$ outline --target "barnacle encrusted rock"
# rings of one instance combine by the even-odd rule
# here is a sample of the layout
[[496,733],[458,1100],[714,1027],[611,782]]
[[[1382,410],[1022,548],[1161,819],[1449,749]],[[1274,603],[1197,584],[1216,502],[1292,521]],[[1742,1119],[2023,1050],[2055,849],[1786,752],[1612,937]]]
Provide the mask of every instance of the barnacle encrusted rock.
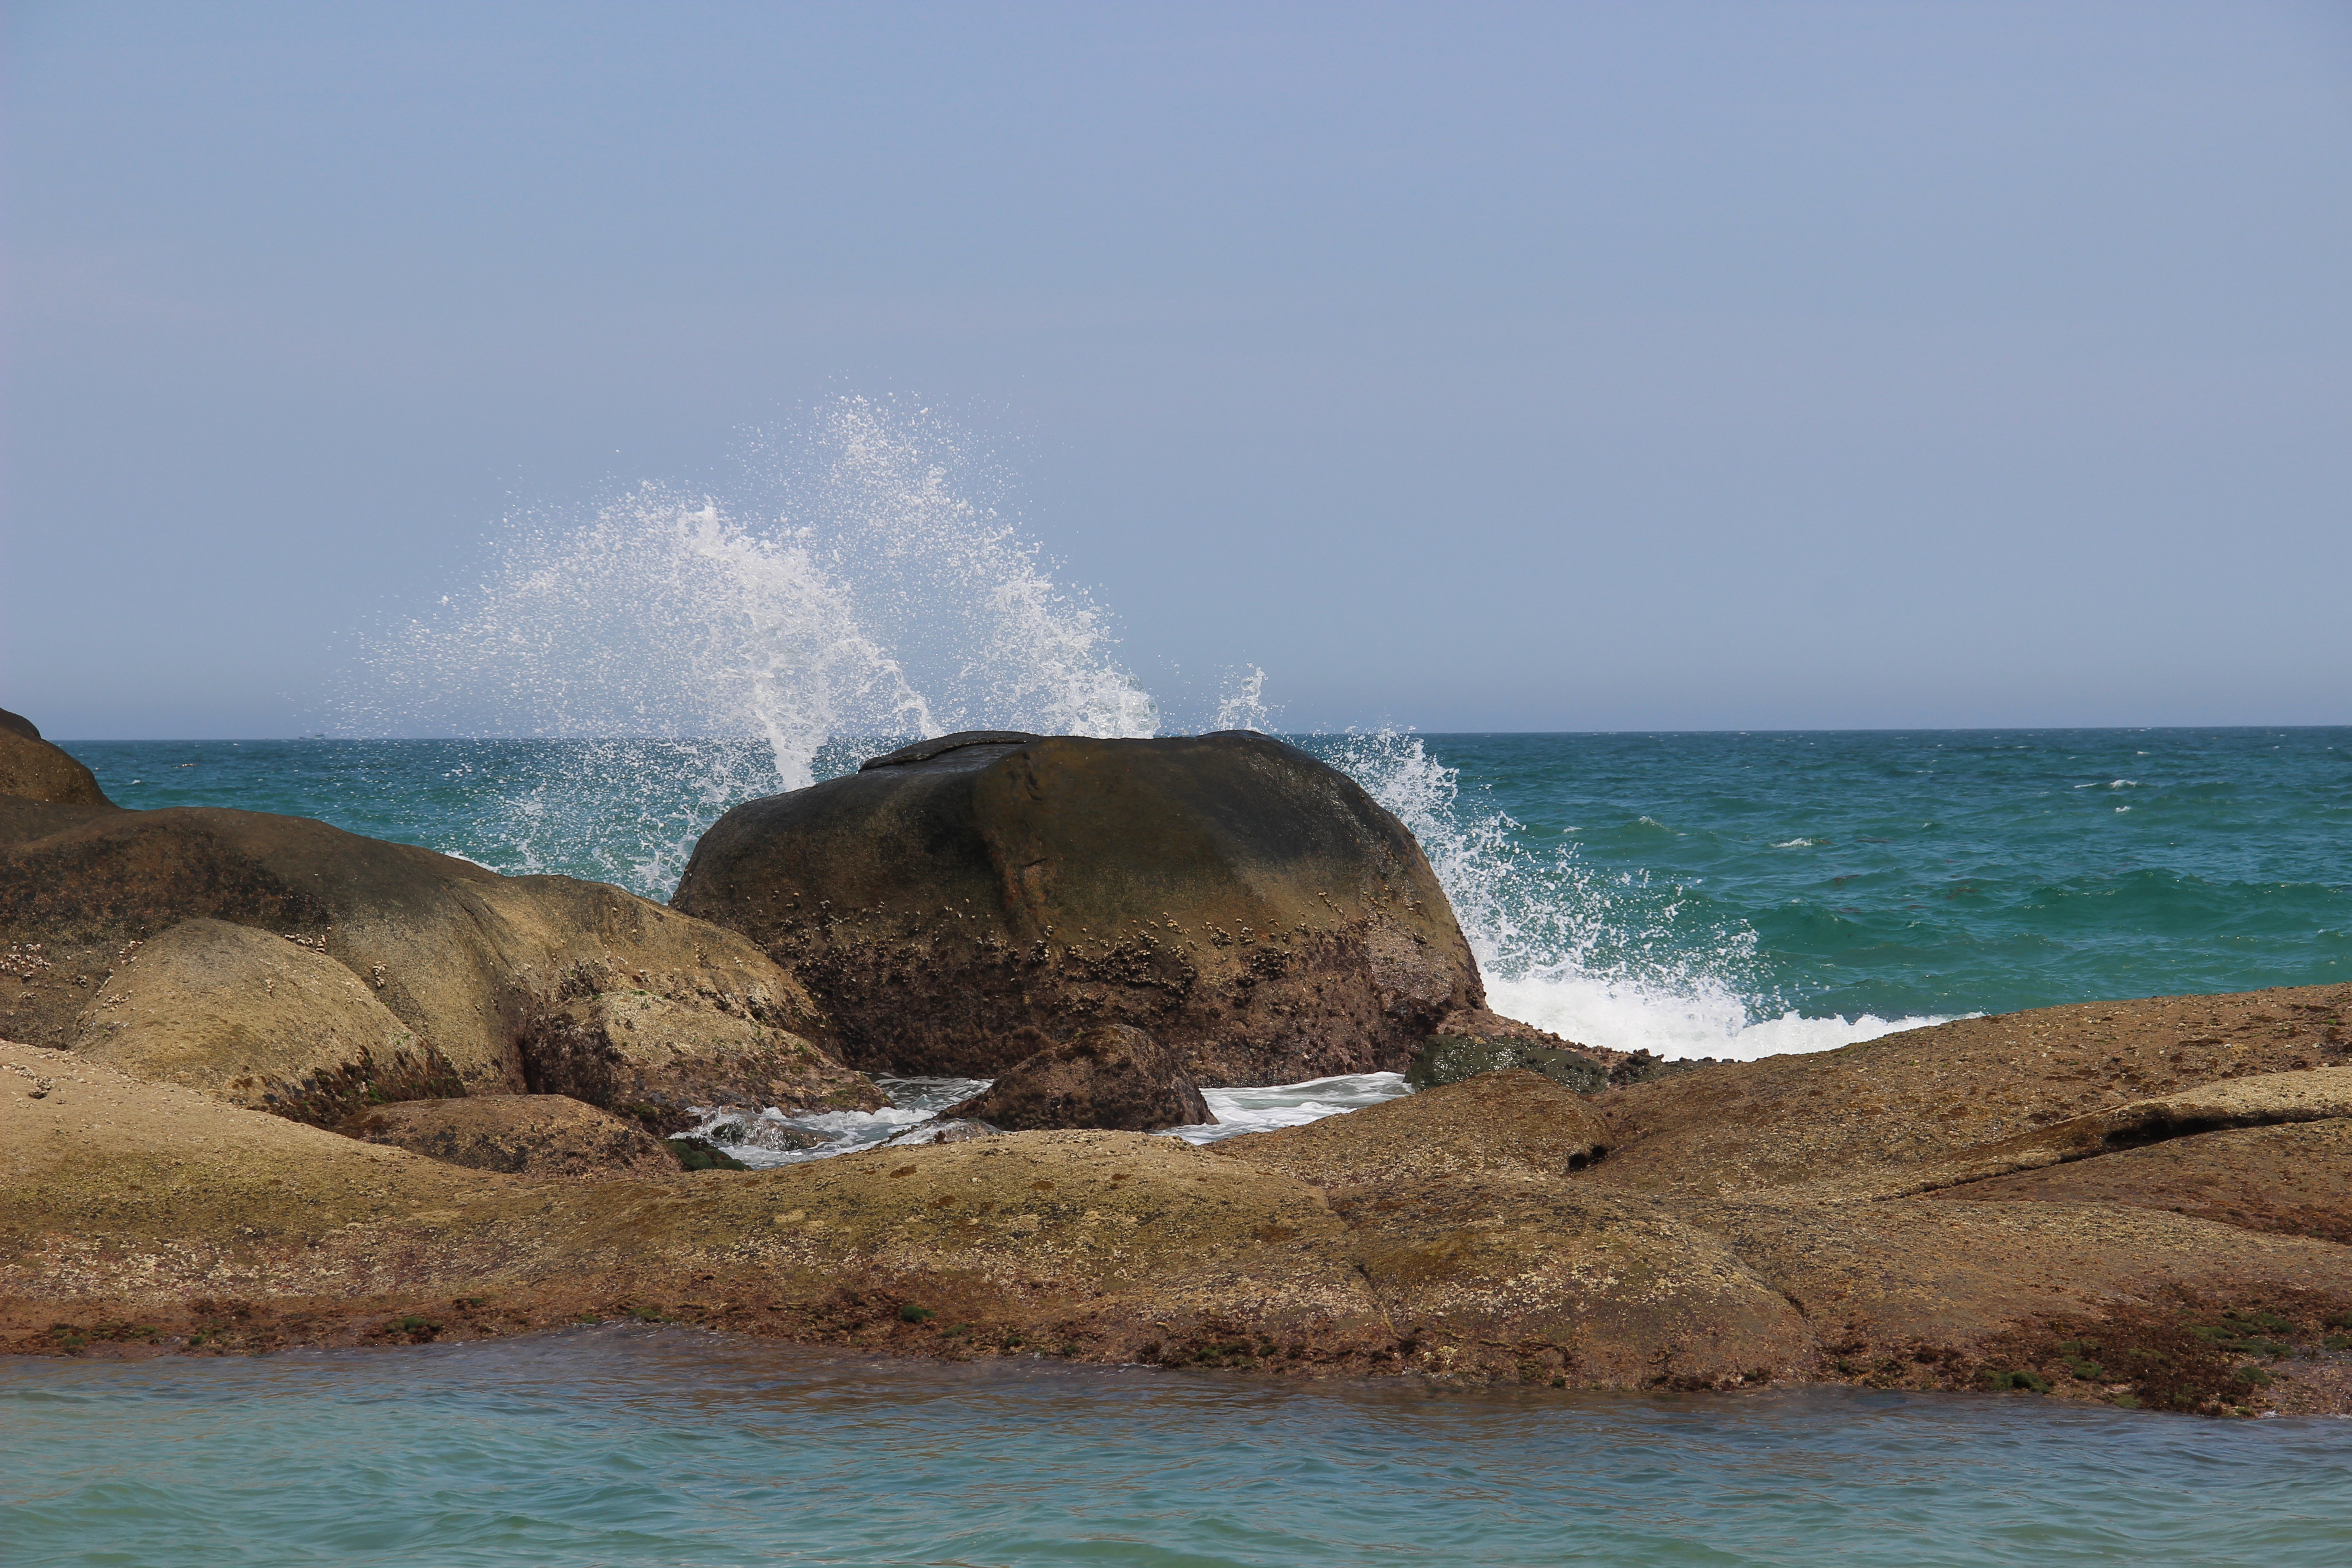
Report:
[[1266,1084],[1345,1072],[1401,1069],[1440,1018],[1484,1001],[1477,968],[1434,875],[1408,830],[1347,776],[1288,744],[1248,731],[1151,741],[1024,737],[991,731],[932,741],[871,762],[857,774],[735,807],[702,837],[673,901],[675,908],[746,933],[808,984],[832,1020],[845,1060],[868,1070],[990,1077],[1021,1054],[1005,1044],[1024,1025],[1057,1038],[1102,1022],[1144,1028],[1209,1084]]

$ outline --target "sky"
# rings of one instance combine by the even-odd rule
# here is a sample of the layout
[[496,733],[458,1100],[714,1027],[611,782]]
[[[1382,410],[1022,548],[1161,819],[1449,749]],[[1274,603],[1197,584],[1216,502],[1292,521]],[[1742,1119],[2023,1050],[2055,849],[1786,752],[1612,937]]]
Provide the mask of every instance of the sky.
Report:
[[5,447],[0,486],[0,700],[63,739],[300,734],[348,692],[352,641],[464,587],[518,512],[590,506],[645,479],[691,489],[845,395],[937,408],[1010,475],[1018,529],[1116,618],[1119,658],[1155,689],[1256,664],[1283,728],[1398,723],[1435,731],[2352,723],[2352,6],[2340,3],[1692,3],[1502,5],[132,5],[14,0],[5,20]]

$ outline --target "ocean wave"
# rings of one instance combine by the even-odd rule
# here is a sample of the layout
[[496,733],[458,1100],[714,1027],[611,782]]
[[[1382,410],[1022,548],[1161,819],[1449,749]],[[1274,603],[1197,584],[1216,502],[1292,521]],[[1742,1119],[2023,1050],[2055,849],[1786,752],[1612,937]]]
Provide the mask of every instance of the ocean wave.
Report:
[[[1645,877],[1596,875],[1577,860],[1573,847],[1546,853],[1530,847],[1509,815],[1462,792],[1459,773],[1431,756],[1419,737],[1393,730],[1327,740],[1320,748],[1414,833],[1447,895],[1482,972],[1492,1010],[1584,1045],[1680,1058],[1753,1059],[1769,1055],[1822,1050],[1946,1021],[1942,1016],[1804,1016],[1774,1003],[1763,978],[1756,932],[1742,921],[1710,921],[1691,908],[1684,889],[1653,886]],[[1775,847],[1811,846],[1813,839],[1795,839]]]

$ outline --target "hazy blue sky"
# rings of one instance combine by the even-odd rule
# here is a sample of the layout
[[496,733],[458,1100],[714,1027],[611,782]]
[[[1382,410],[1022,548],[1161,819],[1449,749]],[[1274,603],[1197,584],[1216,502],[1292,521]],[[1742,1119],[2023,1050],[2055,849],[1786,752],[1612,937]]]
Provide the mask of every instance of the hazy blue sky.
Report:
[[462,584],[503,513],[726,471],[743,437],[845,390],[931,400],[1020,471],[1025,528],[1115,612],[1139,675],[1262,662],[1288,723],[1531,729],[2352,721],[2352,5],[2325,3],[1370,5],[121,5],[13,0],[6,28],[7,436],[0,700],[64,737],[287,734],[312,724],[349,632]]

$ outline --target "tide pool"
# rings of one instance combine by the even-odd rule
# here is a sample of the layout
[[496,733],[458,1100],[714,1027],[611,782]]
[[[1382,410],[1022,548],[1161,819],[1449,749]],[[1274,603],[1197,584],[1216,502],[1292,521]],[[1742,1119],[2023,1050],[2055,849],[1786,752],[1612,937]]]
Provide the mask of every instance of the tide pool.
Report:
[[1305,1384],[1052,1363],[900,1363],[667,1330],[596,1329],[493,1343],[215,1361],[0,1362],[0,1535],[11,1564],[446,1565],[803,1563],[1235,1565],[1494,1564],[2042,1564],[2160,1563],[2334,1568],[2352,1537],[2352,1422],[2208,1422],[2049,1404],[2028,1395],[1977,1398],[1827,1390],[1646,1399],[1375,1383]]

